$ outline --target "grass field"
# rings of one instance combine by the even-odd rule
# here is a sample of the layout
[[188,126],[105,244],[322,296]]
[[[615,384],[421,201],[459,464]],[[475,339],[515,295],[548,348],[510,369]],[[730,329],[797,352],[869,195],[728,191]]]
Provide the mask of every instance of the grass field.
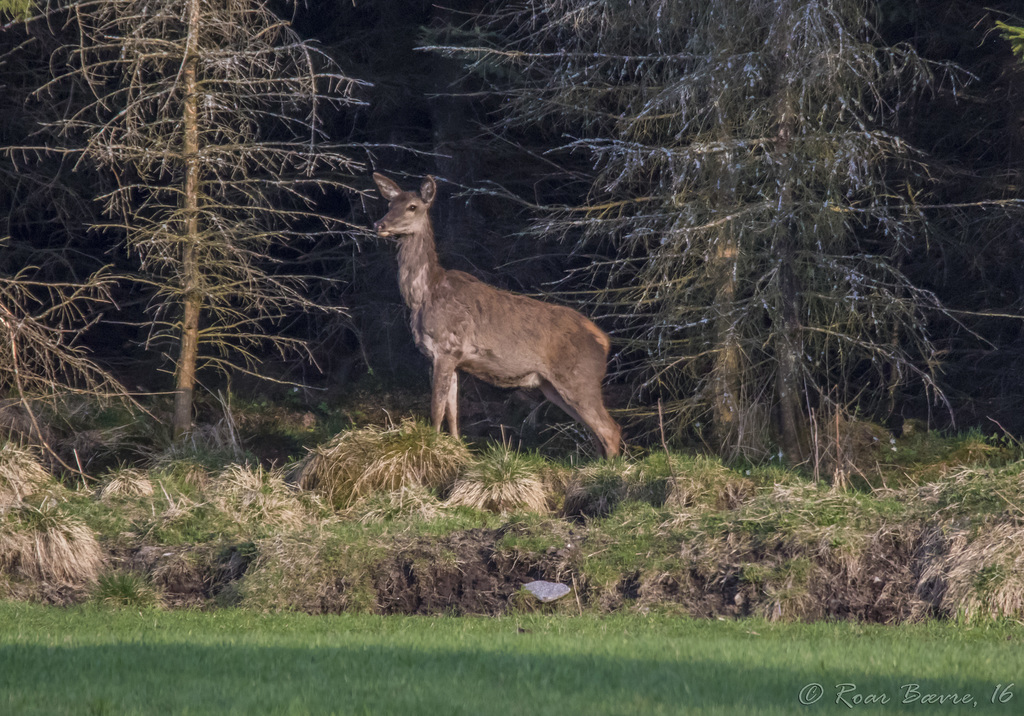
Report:
[[209,612],[44,607],[0,602],[0,714],[712,714],[871,713],[1020,713],[1024,696],[1024,660],[1024,629],[1015,625],[963,627],[935,623],[886,627],[851,623],[771,624],[761,621],[702,621],[654,615],[570,616],[523,615],[494,618],[262,615],[232,609]]

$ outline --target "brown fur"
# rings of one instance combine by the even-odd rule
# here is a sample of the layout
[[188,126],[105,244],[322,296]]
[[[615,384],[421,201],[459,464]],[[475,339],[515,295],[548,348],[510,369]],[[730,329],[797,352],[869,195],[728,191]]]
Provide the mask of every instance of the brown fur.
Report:
[[492,287],[463,272],[445,269],[438,263],[429,211],[437,192],[433,178],[425,178],[419,193],[402,191],[393,181],[377,173],[373,176],[383,196],[390,201],[388,214],[374,225],[379,235],[399,238],[399,284],[404,298],[411,311],[411,327],[417,345],[433,362],[432,421],[437,429],[446,416],[451,433],[458,435],[456,370],[462,370],[501,387],[540,387],[547,398],[594,432],[607,458],[619,453],[620,429],[604,407],[601,392],[610,342],[605,333],[577,311]]

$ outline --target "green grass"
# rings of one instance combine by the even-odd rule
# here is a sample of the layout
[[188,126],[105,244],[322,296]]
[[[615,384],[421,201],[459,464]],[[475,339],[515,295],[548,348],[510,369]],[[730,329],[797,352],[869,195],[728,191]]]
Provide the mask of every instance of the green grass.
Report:
[[[891,628],[850,623],[770,624],[759,621],[697,621],[656,616],[579,617],[526,615],[493,619],[415,617],[259,615],[232,609],[203,613],[77,608],[66,610],[0,602],[0,712],[16,714],[213,714],[735,714],[845,713],[850,710],[837,698],[837,683],[857,686],[842,697],[852,703],[855,695],[883,694],[891,700],[883,706],[858,706],[858,713],[1017,713],[1024,695],[1011,686],[1007,703],[990,703],[997,686],[1019,682],[1024,664],[1024,629],[1009,624],[970,629],[935,623]],[[978,707],[930,704],[902,705],[906,684],[915,684],[919,694],[971,694]],[[813,706],[802,706],[797,698],[807,684],[821,684],[825,695]]]

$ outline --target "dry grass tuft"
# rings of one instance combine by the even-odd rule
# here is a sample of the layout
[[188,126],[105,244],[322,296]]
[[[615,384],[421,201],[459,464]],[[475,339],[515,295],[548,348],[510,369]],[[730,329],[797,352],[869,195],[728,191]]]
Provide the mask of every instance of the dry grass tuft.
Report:
[[373,494],[357,501],[347,512],[351,516],[356,516],[364,524],[377,524],[397,519],[427,521],[435,519],[444,512],[445,506],[426,487],[419,485],[409,485],[390,492]]
[[670,489],[665,505],[674,509],[688,509],[698,507],[722,510],[735,508],[751,499],[755,493],[755,485],[752,481],[737,474],[722,464],[718,459],[705,456],[697,456],[680,467],[677,472],[670,480]]
[[139,497],[150,496],[154,494],[154,488],[146,473],[141,470],[130,468],[124,468],[113,472],[100,490],[100,500],[108,501],[114,498]]
[[1024,615],[1024,527],[1011,521],[988,526],[980,531],[959,529],[945,536],[946,550],[938,550],[926,562],[919,581],[919,594],[927,594],[932,605],[942,614],[949,617],[960,617],[969,622],[991,618],[1021,619]]
[[321,530],[311,529],[303,532],[279,533],[257,542],[257,558],[249,567],[240,586],[241,607],[267,611],[302,611],[315,614],[376,609],[376,596],[372,589],[376,560],[360,559],[361,547],[345,543]]
[[169,445],[161,451],[151,454],[151,469],[162,472],[181,474],[182,469],[195,470],[196,485],[203,482],[210,473],[244,458],[244,452],[239,444],[237,435],[228,423],[222,421],[212,425],[200,425],[183,438]]
[[70,517],[59,507],[56,497],[61,491],[43,467],[34,450],[9,442],[0,447],[0,560],[0,570],[20,574],[32,580],[47,582],[59,586],[79,586],[96,581],[102,562],[102,551],[91,530],[75,518]]
[[13,442],[8,442],[0,446],[0,515],[8,509],[18,506],[24,498],[34,493],[51,482],[51,478],[33,449],[21,446]]
[[164,526],[182,520],[187,520],[193,517],[197,508],[201,507],[203,504],[191,499],[187,495],[178,494],[174,496],[164,490],[164,495],[167,502],[167,507],[160,515],[160,519]]
[[906,499],[921,502],[944,517],[976,517],[983,514],[998,514],[1007,513],[1017,516],[1024,515],[1024,463],[1017,462],[1000,468],[982,467],[961,468],[946,474],[940,479],[923,485],[918,488],[908,488],[894,493]]
[[254,522],[292,530],[301,528],[308,524],[312,517],[299,501],[291,488],[287,486],[279,473],[266,471],[259,467],[240,464],[234,464],[223,470],[210,487],[216,507],[236,522],[243,524]]
[[983,434],[971,432],[962,437],[958,446],[946,457],[946,462],[951,465],[982,465],[1008,462],[1016,451],[1005,445],[998,445],[991,443]]
[[622,460],[606,461],[578,469],[567,483],[562,511],[565,516],[577,516],[596,517],[609,515],[621,502],[634,501],[660,507],[665,504],[669,490],[667,467],[663,462],[655,461],[635,462],[623,459]]
[[625,475],[633,470],[634,466],[625,464],[617,465],[611,463],[579,469],[566,485],[563,506],[563,515],[570,517],[584,516],[589,517],[607,516],[626,496],[626,486]]
[[210,472],[200,464],[190,463],[183,470],[181,478],[186,485],[203,489],[207,487],[212,477]]
[[153,585],[163,593],[165,599],[172,604],[176,601],[180,604],[187,604],[189,600],[185,596],[203,592],[206,586],[203,573],[194,559],[186,552],[177,552],[165,560],[161,560],[150,575]]
[[546,513],[548,498],[539,467],[539,459],[526,456],[503,445],[492,445],[479,460],[470,465],[456,481],[446,504],[454,506],[466,506],[481,510],[504,513],[521,510]]
[[863,478],[868,474],[876,474],[880,469],[880,463],[888,459],[889,451],[894,443],[892,434],[882,426],[852,417],[842,408],[833,406],[825,409],[812,424],[812,443],[811,466],[815,479],[827,478],[831,484],[842,487],[847,486],[851,477],[856,476]]
[[0,526],[0,565],[3,569],[20,573],[32,579],[61,585],[78,586],[96,582],[103,562],[103,551],[88,526],[62,512],[52,498],[46,498],[37,506],[23,503],[8,512],[6,520]]
[[459,439],[445,433],[439,433],[421,422],[406,420],[397,427],[389,429],[370,427],[344,432],[325,445],[315,448],[300,469],[299,484],[302,489],[320,492],[337,509],[349,508],[359,499],[379,491],[393,491],[413,485],[443,489],[449,487],[469,459],[468,450]]

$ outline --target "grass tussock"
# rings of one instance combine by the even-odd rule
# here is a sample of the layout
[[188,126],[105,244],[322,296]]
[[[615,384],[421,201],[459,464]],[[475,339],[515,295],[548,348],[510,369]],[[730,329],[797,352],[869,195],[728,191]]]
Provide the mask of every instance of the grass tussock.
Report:
[[320,493],[337,509],[349,508],[358,500],[377,492],[395,491],[412,485],[447,490],[469,460],[468,450],[458,438],[437,431],[422,422],[406,420],[396,427],[386,429],[371,426],[341,433],[328,443],[313,449],[299,472],[299,487]]
[[234,464],[222,471],[211,486],[212,498],[217,508],[237,523],[246,524],[253,523],[292,530],[299,529],[310,523],[313,517],[298,499],[293,489],[286,485],[280,473],[267,471],[257,466]]
[[1007,521],[982,530],[959,529],[946,536],[946,549],[927,562],[921,576],[921,584],[926,585],[936,598],[932,601],[940,615],[972,622],[993,619],[1009,618],[1018,620],[1024,617],[1024,527]]
[[446,507],[429,489],[421,485],[410,485],[386,492],[372,494],[359,500],[347,510],[348,515],[355,517],[364,524],[379,524],[398,520],[428,522],[436,519],[445,512]]
[[103,552],[92,531],[79,520],[69,515],[51,498],[47,496],[37,505],[23,503],[8,512],[4,521],[0,526],[0,569],[20,574],[32,580],[43,581],[62,586],[81,586],[96,582],[103,563]]
[[942,518],[963,518],[976,521],[985,519],[989,516],[1010,513],[1024,516],[1024,461],[998,467],[960,467],[949,471],[940,478],[917,487],[895,492],[907,500],[925,505]]
[[171,443],[162,449],[150,455],[150,468],[157,472],[196,473],[192,478],[198,482],[229,465],[244,459],[245,455],[239,443],[238,436],[229,423],[222,421],[212,425],[198,426],[183,438]]
[[103,552],[92,531],[79,519],[71,515],[57,500],[63,500],[63,492],[43,467],[34,450],[9,442],[0,447],[0,571],[19,576],[34,582],[43,582],[58,587],[79,587],[96,582],[103,560]]
[[897,488],[932,482],[942,482],[951,474],[966,469],[1012,469],[1024,459],[1024,451],[1020,442],[986,435],[977,430],[970,430],[958,435],[950,436],[934,431],[915,429],[908,432],[906,424],[903,437],[898,441],[893,439],[885,452],[889,464],[882,467],[881,474],[884,483]]
[[372,611],[376,603],[373,581],[383,554],[361,534],[337,534],[318,528],[312,528],[301,532],[279,533],[258,541],[256,545],[257,556],[238,588],[238,604],[243,607],[263,611],[302,611],[310,613],[353,611]]
[[621,503],[635,501],[658,507],[664,505],[669,493],[669,466],[662,456],[636,462],[624,460],[605,461],[578,469],[566,485],[562,513],[569,517],[600,517],[608,515]]
[[52,482],[50,475],[43,466],[35,450],[9,441],[0,446],[0,514],[10,508],[18,505],[26,498]]
[[133,468],[121,468],[111,473],[100,490],[100,500],[109,501],[116,498],[148,497],[154,494],[154,487],[152,482],[145,471]]
[[834,485],[846,487],[854,477],[866,479],[868,475],[877,474],[882,463],[889,459],[888,451],[895,442],[894,438],[884,427],[849,415],[846,410],[833,406],[824,410],[812,424],[810,468],[815,480],[826,479]]
[[148,576],[136,572],[126,571],[116,571],[99,576],[93,595],[94,601],[104,606],[133,608],[140,609],[158,608],[162,606],[159,590],[155,587]]
[[723,465],[719,459],[703,455],[699,455],[691,458],[682,459],[677,458],[673,466],[666,506],[674,510],[691,509],[704,509],[727,510],[733,509],[750,500],[755,493],[755,483],[750,479],[737,473]]
[[462,506],[504,514],[517,511],[548,512],[548,496],[542,477],[543,459],[538,456],[525,455],[505,445],[491,445],[482,456],[471,464],[455,482],[447,502],[451,506]]

